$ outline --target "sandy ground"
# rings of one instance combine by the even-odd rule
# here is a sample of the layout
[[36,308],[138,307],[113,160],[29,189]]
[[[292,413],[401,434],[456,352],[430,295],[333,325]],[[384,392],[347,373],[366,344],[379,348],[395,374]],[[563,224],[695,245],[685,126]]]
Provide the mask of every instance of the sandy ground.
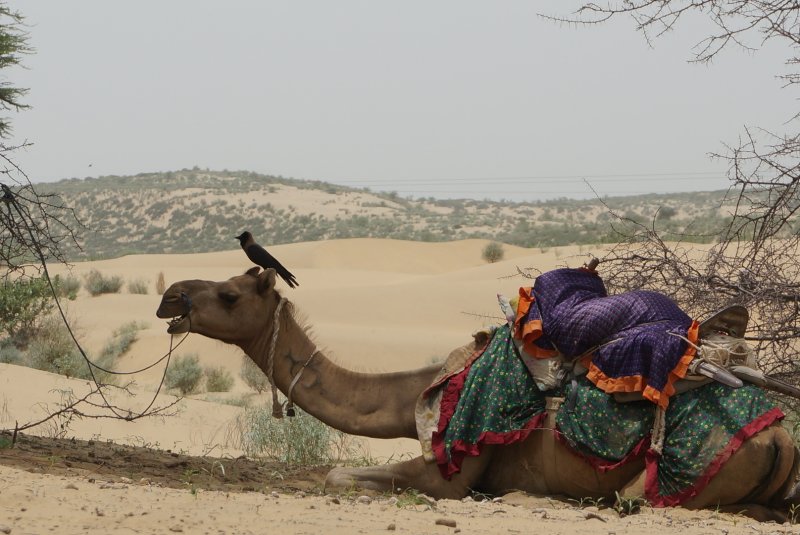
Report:
[[507,496],[498,502],[440,500],[424,504],[405,504],[395,497],[339,496],[313,496],[301,492],[290,494],[271,491],[242,493],[164,488],[147,484],[30,474],[0,467],[0,485],[2,496],[0,532],[9,533],[133,533],[252,534],[273,533],[350,535],[357,533],[468,534],[541,533],[555,534],[606,533],[623,534],[682,533],[686,535],[725,534],[797,533],[791,526],[755,522],[740,516],[673,509],[649,511],[622,518],[608,509],[580,509],[561,502],[520,495]]
[[[757,523],[743,517],[677,510],[651,512],[620,519],[613,510],[577,509],[571,503],[512,495],[500,502],[442,501],[415,505],[387,497],[325,496],[319,485],[324,472],[298,478],[275,469],[269,474],[244,478],[231,488],[192,480],[193,473],[214,472],[214,463],[190,470],[169,460],[170,456],[213,456],[229,463],[242,454],[231,428],[243,409],[217,401],[253,396],[238,376],[243,354],[221,343],[191,334],[175,354],[196,353],[204,365],[224,366],[237,378],[233,391],[223,395],[197,394],[179,402],[179,416],[126,422],[117,420],[85,420],[72,422],[65,436],[92,442],[56,441],[46,450],[0,452],[0,533],[320,533],[372,533],[390,530],[409,533],[525,533],[539,530],[546,533],[651,533],[655,531],[694,533],[763,533],[792,531],[792,527]],[[320,346],[344,366],[363,371],[389,371],[415,368],[443,358],[451,349],[469,341],[471,332],[500,321],[496,293],[512,295],[529,281],[517,275],[517,268],[549,269],[563,265],[578,266],[588,259],[589,249],[554,248],[545,253],[505,245],[505,260],[489,265],[480,256],[486,241],[474,240],[449,243],[419,243],[385,240],[341,240],[270,247],[270,251],[296,275],[301,287],[281,290],[306,315]],[[78,327],[82,343],[90,353],[98,351],[114,330],[131,321],[147,323],[130,352],[119,361],[118,369],[137,369],[164,355],[170,343],[165,324],[154,316],[160,297],[153,289],[160,271],[169,283],[185,279],[222,280],[241,273],[250,266],[240,249],[222,253],[187,255],[147,255],[76,264],[69,271],[80,278],[91,269],[149,283],[148,295],[119,294],[91,297],[84,292],[69,307],[69,316]],[[38,419],[58,404],[60,390],[87,391],[88,383],[16,366],[0,365],[0,430]],[[111,441],[117,445],[132,445],[163,470],[162,479],[137,475],[143,458],[112,451],[107,458],[122,455],[125,462],[102,472],[95,449]],[[362,446],[376,460],[419,454],[419,445],[412,440],[366,440]],[[164,369],[160,366],[136,376],[136,399],[120,399],[135,411],[148,403]],[[58,435],[62,430],[50,424],[31,431],[45,437]],[[162,394],[157,401],[165,405],[175,398]],[[54,273],[67,273],[66,267],[54,267]],[[436,524],[443,519],[456,526]]]

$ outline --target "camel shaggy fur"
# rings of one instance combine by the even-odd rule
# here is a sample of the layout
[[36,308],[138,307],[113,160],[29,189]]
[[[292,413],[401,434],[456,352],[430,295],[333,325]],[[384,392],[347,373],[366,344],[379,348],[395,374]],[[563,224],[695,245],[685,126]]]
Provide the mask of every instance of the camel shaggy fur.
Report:
[[[193,332],[240,347],[263,370],[273,376],[278,389],[285,393],[302,367],[307,364],[291,395],[299,407],[328,425],[350,434],[378,438],[417,437],[414,410],[417,398],[438,373],[438,365],[397,373],[367,374],[346,370],[319,353],[303,326],[296,321],[291,305],[282,307],[278,314],[279,332],[273,343],[275,312],[283,298],[275,287],[275,271],[254,269],[222,282],[195,280],[178,281],[165,291],[156,316],[170,319],[169,334]],[[616,496],[631,497],[644,495],[644,462],[634,462],[601,474],[554,438],[552,431],[535,431],[525,440],[508,446],[485,446],[478,456],[465,458],[461,471],[446,481],[435,464],[425,462],[422,457],[399,463],[363,468],[335,468],[328,474],[326,486],[390,491],[412,488],[437,498],[462,498],[474,490],[498,496],[512,490],[577,498],[604,498],[610,503]],[[791,436],[779,425],[772,425],[745,442],[701,492],[683,505],[692,508],[733,506],[734,511],[748,509],[752,515],[795,502],[798,458]],[[270,364],[268,356],[274,342],[274,361]]]

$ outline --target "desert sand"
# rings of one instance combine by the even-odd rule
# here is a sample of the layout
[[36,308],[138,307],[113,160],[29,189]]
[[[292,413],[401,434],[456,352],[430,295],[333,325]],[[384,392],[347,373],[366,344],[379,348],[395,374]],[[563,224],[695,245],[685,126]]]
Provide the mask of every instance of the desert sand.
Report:
[[[99,476],[86,471],[48,473],[46,464],[34,473],[0,464],[0,533],[320,533],[371,533],[393,530],[408,533],[520,533],[538,531],[549,533],[651,533],[655,531],[693,533],[762,533],[792,531],[794,527],[758,523],[743,517],[707,512],[659,510],[620,519],[613,510],[576,509],[568,503],[512,495],[499,502],[447,501],[402,507],[386,496],[359,499],[358,494],[338,497],[270,491],[267,484],[253,492],[230,492],[192,488],[166,488],[145,480],[131,480],[123,473]],[[517,268],[551,269],[563,265],[578,266],[588,260],[591,248],[526,249],[505,245],[505,260],[489,265],[480,256],[486,241],[474,240],[445,243],[416,243],[372,238],[293,244],[269,248],[296,276],[301,285],[293,291],[279,281],[279,287],[307,319],[321,349],[344,366],[364,371],[389,371],[415,368],[444,358],[451,349],[469,341],[472,332],[501,321],[495,294],[513,295],[530,281],[517,274]],[[92,297],[83,290],[67,311],[89,353],[98,350],[115,329],[131,321],[147,323],[131,350],[118,362],[118,370],[137,369],[163,356],[171,344],[164,321],[154,318],[160,297],[155,291],[155,280],[162,271],[168,284],[183,279],[225,280],[252,267],[232,239],[232,250],[221,253],[184,255],[145,255],[51,267],[53,274],[70,272],[80,278],[91,269],[149,283],[148,295],[116,294]],[[243,409],[218,402],[221,397],[240,397],[252,394],[238,376],[243,356],[238,349],[191,334],[174,354],[197,353],[203,365],[225,366],[237,379],[233,391],[223,395],[198,394],[180,401],[178,416],[124,422],[119,420],[87,420],[72,422],[66,436],[162,449],[189,455],[234,458],[243,454],[229,429]],[[57,390],[87,391],[88,383],[22,367],[0,364],[0,429],[39,418],[59,400]],[[419,454],[419,445],[412,440],[366,440],[363,445],[376,460]],[[137,398],[123,401],[136,411],[146,404],[160,381],[163,365],[135,376]],[[57,430],[43,425],[30,432],[52,436]],[[455,520],[455,527],[436,524],[439,519]],[[165,404],[175,398],[163,393],[157,402]]]

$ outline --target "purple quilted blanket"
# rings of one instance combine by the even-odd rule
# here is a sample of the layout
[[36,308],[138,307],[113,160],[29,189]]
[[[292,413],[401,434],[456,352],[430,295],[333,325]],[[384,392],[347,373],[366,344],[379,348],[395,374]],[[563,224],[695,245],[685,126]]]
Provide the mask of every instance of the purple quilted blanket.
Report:
[[547,272],[536,278],[533,288],[521,288],[515,335],[524,340],[526,349],[531,355],[546,357],[556,351],[568,359],[582,358],[589,370],[588,378],[607,393],[641,391],[647,399],[666,407],[674,390],[671,383],[685,375],[688,365],[694,357],[694,349],[686,340],[696,342],[697,324],[670,299],[659,293],[641,290],[609,296],[601,279],[594,270],[565,268]]

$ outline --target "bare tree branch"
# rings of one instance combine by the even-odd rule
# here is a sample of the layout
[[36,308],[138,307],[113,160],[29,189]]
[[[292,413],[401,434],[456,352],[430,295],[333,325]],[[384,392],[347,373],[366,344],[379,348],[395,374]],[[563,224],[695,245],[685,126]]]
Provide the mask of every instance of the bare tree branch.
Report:
[[[737,143],[726,145],[724,151],[710,156],[728,163],[728,176],[731,183],[726,199],[719,208],[720,219],[714,244],[705,247],[685,244],[682,235],[668,234],[658,228],[656,218],[648,225],[614,214],[614,229],[620,237],[619,243],[604,255],[599,269],[612,292],[643,288],[667,293],[694,317],[701,318],[727,305],[742,304],[750,310],[751,319],[746,338],[754,345],[763,371],[800,385],[800,180],[800,136],[797,132],[780,134],[756,128],[746,128]],[[767,41],[776,40],[786,45],[788,72],[779,76],[787,88],[793,88],[800,80],[796,67],[800,64],[800,5],[797,0],[622,0],[583,4],[571,17],[546,15],[550,20],[579,25],[596,25],[623,16],[630,17],[651,46],[657,38],[675,29],[690,16],[708,23],[708,33],[692,47],[692,61],[706,64],[731,45],[749,50],[759,50]],[[799,113],[791,109],[786,126],[792,126]]]
[[[49,434],[55,438],[63,438],[68,431],[71,423],[76,420],[87,419],[124,419],[128,421],[134,421],[141,418],[153,416],[173,416],[177,413],[176,406],[183,398],[177,398],[170,403],[144,411],[138,414],[114,405],[107,404],[106,401],[109,397],[108,390],[114,389],[129,396],[134,396],[130,383],[123,386],[104,384],[96,385],[87,393],[79,398],[71,389],[55,391],[60,395],[60,400],[55,407],[39,404],[45,411],[46,415],[40,419],[28,422],[21,425],[17,423],[13,430],[9,429],[0,431],[13,431],[12,446],[15,442],[18,432],[41,426],[49,426],[50,430]],[[121,418],[117,413],[127,413],[127,417]]]

